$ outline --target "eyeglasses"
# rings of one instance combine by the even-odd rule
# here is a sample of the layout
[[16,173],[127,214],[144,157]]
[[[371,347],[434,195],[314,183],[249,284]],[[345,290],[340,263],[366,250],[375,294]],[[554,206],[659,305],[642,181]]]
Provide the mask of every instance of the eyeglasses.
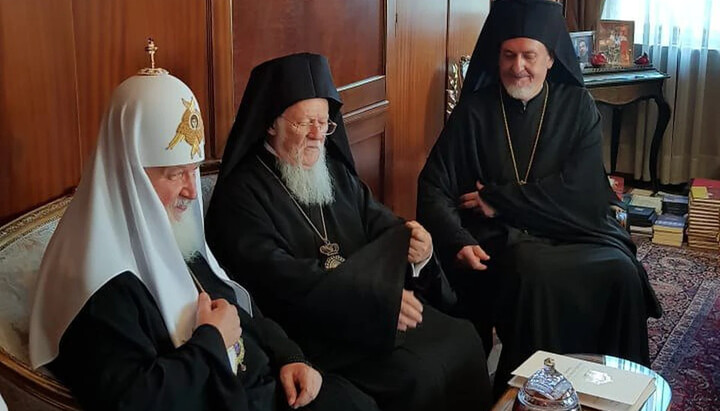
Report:
[[279,115],[293,127],[296,132],[303,134],[307,134],[313,126],[317,131],[326,136],[333,134],[337,128],[337,124],[331,120],[324,121],[312,120],[308,122],[295,122],[287,118],[283,115]]

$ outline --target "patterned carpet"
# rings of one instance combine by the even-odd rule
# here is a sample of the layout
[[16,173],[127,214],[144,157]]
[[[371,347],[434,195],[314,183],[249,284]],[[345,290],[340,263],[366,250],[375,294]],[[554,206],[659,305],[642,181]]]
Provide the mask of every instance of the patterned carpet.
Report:
[[673,389],[672,410],[720,410],[720,275],[718,253],[656,245],[645,239],[638,239],[638,256],[645,266],[663,307],[664,315],[660,320],[650,319],[649,324],[650,350],[652,368],[663,376]]

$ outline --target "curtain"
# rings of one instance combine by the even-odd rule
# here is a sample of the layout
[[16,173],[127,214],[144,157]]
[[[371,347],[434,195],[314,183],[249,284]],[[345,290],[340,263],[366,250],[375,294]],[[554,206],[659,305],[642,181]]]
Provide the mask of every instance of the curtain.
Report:
[[604,4],[606,0],[565,0],[566,19],[569,32],[570,31],[579,31],[596,30],[598,22],[602,13]]
[[[672,116],[664,135],[659,158],[659,177],[662,184],[677,184],[687,182],[690,178],[699,177],[720,179],[720,118],[717,107],[720,101],[720,0],[606,0],[603,19],[635,20],[635,40],[637,53],[647,52],[656,67],[672,76],[665,82],[664,95],[671,107]],[[636,179],[649,180],[649,149],[657,117],[657,109],[654,102],[643,102],[624,111],[617,171],[632,173]],[[606,141],[609,148],[611,110],[603,108]]]

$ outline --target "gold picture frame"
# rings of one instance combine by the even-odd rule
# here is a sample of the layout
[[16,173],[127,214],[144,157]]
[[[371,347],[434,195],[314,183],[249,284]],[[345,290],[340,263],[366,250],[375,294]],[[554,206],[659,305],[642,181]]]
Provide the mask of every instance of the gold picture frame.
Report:
[[628,20],[601,20],[596,31],[596,40],[595,49],[597,53],[603,53],[607,59],[609,66],[630,67],[634,64],[633,50],[634,46],[634,21]]

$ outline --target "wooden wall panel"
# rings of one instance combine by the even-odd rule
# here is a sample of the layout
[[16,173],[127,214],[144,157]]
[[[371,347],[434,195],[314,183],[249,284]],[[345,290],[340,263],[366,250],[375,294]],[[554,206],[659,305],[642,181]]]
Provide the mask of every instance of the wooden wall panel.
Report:
[[[190,0],[130,0],[116,1],[74,0],[74,7],[77,71],[80,80],[78,88],[81,138],[83,154],[87,155],[94,150],[100,122],[115,87],[138,70],[149,65],[149,61],[143,49],[149,36],[154,38],[159,49],[156,55],[156,63],[187,84],[197,97],[207,127],[210,114],[209,95],[208,22],[206,1]],[[207,146],[213,139],[206,140],[206,151],[211,154],[213,148]],[[206,136],[212,136],[211,130],[207,129]]]
[[447,2],[434,0],[393,0],[388,2],[388,21],[396,24],[388,24],[387,45],[387,92],[390,103],[388,132],[392,137],[388,143],[389,173],[386,179],[391,197],[385,200],[397,214],[412,219],[415,215],[417,192],[417,178],[428,154],[427,143],[437,137],[444,123]]
[[[447,73],[450,73],[450,65],[455,63],[459,69],[461,56],[471,56],[483,25],[489,13],[490,7],[490,0],[448,0],[447,66]],[[428,151],[433,147],[437,139],[436,137],[430,137],[425,143]],[[451,89],[450,79],[446,76],[446,90]],[[449,98],[446,91],[446,105]],[[459,96],[459,89],[454,97]],[[462,84],[458,82],[456,85]]]
[[343,104],[341,112],[346,115],[349,113],[376,103],[385,100],[386,94],[386,85],[385,76],[374,76],[362,81],[339,87],[338,88]]
[[260,1],[234,0],[233,12],[236,101],[241,97],[251,69],[260,62],[294,52],[312,52],[333,57],[330,61],[336,85],[340,86],[384,73],[384,37],[384,0],[328,0],[318,1],[272,0]]
[[[235,105],[240,102],[252,67],[269,59],[296,52],[311,52],[328,56],[335,83],[339,87],[385,74],[384,49],[384,18],[385,2],[381,0],[330,0],[318,1],[272,0],[259,1],[233,0],[233,44]],[[222,136],[218,136],[219,148],[223,148],[225,142]]]
[[72,0],[0,0],[0,222],[61,194],[77,184],[80,174],[80,149],[78,137],[78,111],[75,90],[77,82],[74,54]]
[[[385,131],[385,114],[387,110],[385,68],[385,0],[330,0],[322,1],[271,0],[260,2],[234,0],[232,28],[233,34],[233,59],[234,105],[238,105],[242,97],[250,72],[254,66],[269,59],[296,52],[312,52],[324,55],[329,59],[334,79],[344,103],[343,112],[360,177],[369,182],[378,198],[384,198],[384,181],[386,177],[384,151],[384,145],[387,139]],[[225,143],[223,136],[217,133],[219,155]],[[212,53],[223,53],[221,43]]]
[[[211,51],[209,11],[215,12],[222,0],[176,0],[125,0],[119,1],[71,0],[44,1],[40,0],[0,0],[0,145],[0,223],[43,202],[59,196],[78,184],[84,163],[95,147],[100,123],[112,92],[119,83],[149,64],[144,49],[147,36],[153,36],[159,47],[157,62],[187,84],[194,91],[206,120],[206,153],[213,153],[214,134],[210,96]],[[229,6],[225,13],[230,21]]]
[[[448,23],[447,46],[447,54],[448,74],[450,64],[454,63],[459,66],[459,61],[462,56],[471,56],[483,25],[489,13],[490,7],[490,0],[448,0]],[[430,150],[434,145],[438,136],[426,140],[426,147]],[[450,88],[449,78],[446,78],[446,89]]]
[[447,47],[447,59],[452,62],[457,62],[462,55],[471,55],[482,27],[489,13],[490,5],[490,0],[448,0],[448,24]]
[[384,200],[383,196],[384,190],[383,175],[378,172],[384,166],[382,161],[384,142],[384,133],[367,138],[351,146],[352,151],[357,165],[357,173],[362,176],[362,180],[367,184],[376,200],[381,202]]
[[385,157],[386,135],[385,131],[387,121],[388,101],[384,100],[379,102],[346,114],[344,118],[351,148],[358,174],[364,182],[368,185],[376,200],[383,202],[386,194],[385,181],[386,168]]
[[[211,9],[210,18],[210,51],[211,59],[210,80],[212,98],[211,102],[212,112],[212,122],[213,158],[221,159],[225,141],[232,127],[236,113],[236,107],[234,97],[233,61],[232,0],[210,0]],[[220,148],[217,143],[219,138],[223,143]]]
[[359,143],[366,139],[380,134],[385,132],[387,118],[387,114],[389,102],[385,100],[349,113],[344,116],[344,120],[348,134],[349,142],[351,145]]
[[[348,108],[359,107],[352,111],[345,112],[343,117],[346,127],[351,150],[353,155],[358,175],[370,188],[376,200],[384,202],[388,194],[385,183],[387,172],[387,165],[385,151],[387,136],[386,132],[387,116],[389,102],[384,99],[384,86],[382,95],[378,95],[377,81],[373,84],[361,84],[351,89],[346,89],[341,95],[344,102],[349,100]],[[370,102],[371,104],[365,106],[362,102]],[[383,100],[375,101],[378,97]]]
[[0,214],[0,222],[60,195],[77,185],[84,161],[94,148],[100,121],[114,87],[148,63],[143,49],[146,36],[153,36],[159,47],[157,62],[189,85],[197,96],[206,121],[206,150],[211,164],[222,156],[224,145],[251,68],[261,61],[293,52],[310,51],[328,56],[345,105],[343,109],[360,173],[372,185],[376,195],[402,216],[414,217],[417,176],[443,124],[446,59],[471,50],[489,0],[327,0],[323,1],[273,0],[104,0],[0,0]]

